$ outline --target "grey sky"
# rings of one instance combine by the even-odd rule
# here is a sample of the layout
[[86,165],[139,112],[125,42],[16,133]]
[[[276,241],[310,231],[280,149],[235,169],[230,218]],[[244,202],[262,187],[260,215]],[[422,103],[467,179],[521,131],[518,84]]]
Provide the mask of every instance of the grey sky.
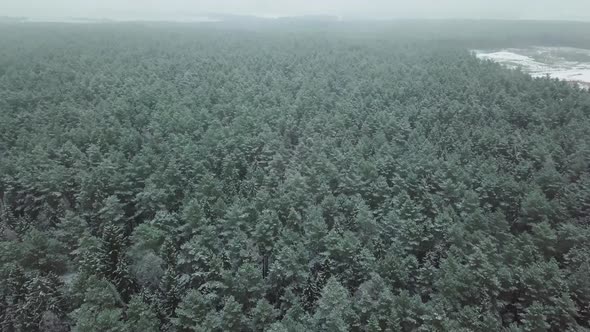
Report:
[[115,18],[172,18],[178,16],[202,15],[208,13],[248,14],[270,16],[279,16],[320,14],[337,15],[345,17],[398,18],[475,18],[549,19],[590,20],[590,0],[0,0],[0,16],[62,17],[67,16]]

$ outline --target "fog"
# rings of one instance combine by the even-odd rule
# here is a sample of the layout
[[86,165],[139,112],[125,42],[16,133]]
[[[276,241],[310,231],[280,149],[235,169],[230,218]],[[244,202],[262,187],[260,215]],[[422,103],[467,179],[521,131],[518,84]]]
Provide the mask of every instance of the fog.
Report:
[[212,13],[221,14],[252,15],[268,17],[307,15],[330,15],[353,19],[366,18],[386,19],[395,18],[423,18],[440,19],[449,18],[490,19],[541,19],[564,20],[590,20],[590,0],[409,0],[0,0],[0,16],[109,18],[120,19],[130,18],[137,19],[171,19],[190,16],[205,16]]

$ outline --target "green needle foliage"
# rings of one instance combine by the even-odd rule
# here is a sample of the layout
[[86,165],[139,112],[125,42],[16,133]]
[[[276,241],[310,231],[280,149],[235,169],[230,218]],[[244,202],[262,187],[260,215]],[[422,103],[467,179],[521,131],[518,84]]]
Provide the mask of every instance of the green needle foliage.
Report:
[[[440,25],[408,22],[406,34],[400,22],[387,27],[369,24],[357,32],[353,24],[304,27],[283,25],[237,29],[233,25],[113,24],[81,25],[0,24],[0,331],[454,331],[589,331],[590,325],[590,93],[551,78],[534,79],[520,71],[476,59],[469,48],[526,43],[590,45],[588,38],[545,33],[540,23],[530,23],[512,40],[506,40],[502,21],[492,35],[489,22]],[[579,31],[564,23],[563,31]]]

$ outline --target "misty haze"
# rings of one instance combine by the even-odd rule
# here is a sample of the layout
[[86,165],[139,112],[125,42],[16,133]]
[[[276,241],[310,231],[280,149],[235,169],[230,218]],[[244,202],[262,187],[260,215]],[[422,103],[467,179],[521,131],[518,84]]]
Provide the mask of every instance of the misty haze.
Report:
[[317,15],[334,16],[349,19],[504,19],[553,20],[590,20],[590,4],[584,0],[566,0],[562,1],[546,0],[498,0],[494,1],[482,0],[416,0],[412,1],[390,0],[325,0],[321,1],[305,0],[296,1],[288,0],[166,0],[122,0],[58,0],[54,1],[36,0],[21,1],[7,0],[0,0],[0,14],[7,16],[27,17],[53,19],[73,17],[99,19],[185,20],[191,17],[206,17],[210,15],[249,15],[270,18],[290,16]]
[[590,331],[590,2],[573,0],[418,0],[414,1],[306,0],[127,0],[0,0],[0,331],[157,332],[304,332],[481,331],[530,332]]

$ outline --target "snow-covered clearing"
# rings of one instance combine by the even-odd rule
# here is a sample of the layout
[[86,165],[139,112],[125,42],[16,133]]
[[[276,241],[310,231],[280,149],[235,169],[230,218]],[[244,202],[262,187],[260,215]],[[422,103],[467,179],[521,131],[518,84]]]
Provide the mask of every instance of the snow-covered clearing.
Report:
[[510,68],[520,68],[534,77],[543,77],[548,75],[553,78],[557,78],[562,80],[579,83],[583,87],[590,88],[590,50],[573,48],[557,47],[535,47],[524,49],[508,49],[487,51],[483,50],[473,50],[478,58],[491,60],[502,64]]

